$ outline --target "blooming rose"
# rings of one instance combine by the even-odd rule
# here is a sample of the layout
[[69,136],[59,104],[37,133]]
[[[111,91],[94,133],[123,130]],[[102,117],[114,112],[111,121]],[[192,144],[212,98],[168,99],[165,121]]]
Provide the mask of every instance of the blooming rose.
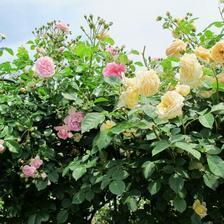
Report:
[[41,157],[37,156],[33,159],[31,159],[30,164],[30,166],[32,166],[36,168],[37,170],[43,163],[43,161],[39,158]]
[[57,136],[62,139],[64,140],[68,138],[71,138],[72,137],[72,133],[70,131],[70,127],[69,129],[68,125],[61,125],[63,126],[58,126],[54,128],[57,132],[58,130]]
[[160,104],[157,107],[157,112],[160,118],[165,119],[171,119],[182,115],[182,108],[184,104],[183,101],[184,101],[184,97],[180,95],[180,94],[173,90],[174,91],[169,91],[162,96]]
[[207,49],[201,46],[197,47],[194,51],[195,54],[199,59],[203,60],[208,61],[210,60],[210,51]]
[[183,85],[177,85],[175,89],[176,91],[177,92],[183,96],[185,97],[186,96],[190,93],[190,86],[182,84]]
[[5,148],[3,144],[4,144],[4,140],[0,140],[0,153],[3,153],[5,150]]
[[110,46],[111,47],[109,47],[105,50],[110,53],[112,56],[115,56],[118,52],[116,49]]
[[125,71],[125,65],[122,64],[118,64],[114,62],[107,64],[104,70],[103,69],[103,74],[105,77],[110,76],[115,76],[121,78],[122,73],[126,72]]
[[108,120],[102,124],[100,128],[101,131],[107,130],[113,128],[111,127],[115,126],[116,123],[110,120]]
[[57,22],[59,23],[56,23],[55,27],[60,30],[64,32],[65,33],[69,33],[69,29],[68,25],[62,22]]
[[187,44],[182,41],[183,40],[178,39],[174,41],[166,50],[166,55],[169,56],[176,56],[180,55],[180,53],[184,52],[186,50]]
[[196,200],[195,201],[192,207],[196,214],[200,216],[200,218],[204,218],[207,214],[207,212],[206,203],[204,202],[201,203],[198,199]]
[[122,106],[126,107],[130,109],[134,108],[137,104],[138,103],[139,93],[138,88],[132,87],[127,88],[125,91],[124,90],[121,94],[120,98],[119,103],[118,105],[122,107]]
[[221,41],[217,43],[211,48],[211,59],[218,63],[222,63],[220,64],[224,63],[224,41]]
[[141,71],[137,73],[136,77],[138,89],[140,94],[144,96],[151,96],[158,92],[160,85],[160,80],[158,76],[154,70],[150,70],[148,71]]
[[36,168],[33,166],[26,165],[22,167],[22,171],[25,177],[30,177],[34,178],[36,173]]
[[72,109],[72,110],[69,111],[69,115],[64,119],[64,122],[68,127],[70,131],[80,131],[81,129],[81,121],[83,120],[84,116],[85,115],[81,112],[77,112]]
[[203,74],[202,67],[198,61],[196,56],[193,54],[186,54],[180,58],[180,71],[179,69],[180,76],[180,83],[189,85],[191,87],[197,87],[199,84],[200,86],[200,78],[201,78]]
[[35,65],[34,69],[35,67],[35,72],[41,77],[47,77],[45,78],[53,76],[55,72],[55,66],[53,61],[50,57],[46,56],[42,57],[41,57],[36,61]]

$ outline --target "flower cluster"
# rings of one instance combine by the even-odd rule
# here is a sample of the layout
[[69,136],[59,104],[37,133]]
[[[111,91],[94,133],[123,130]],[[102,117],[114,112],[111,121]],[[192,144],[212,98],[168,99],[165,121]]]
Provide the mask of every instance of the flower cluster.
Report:
[[27,178],[31,177],[33,178],[37,177],[37,170],[42,166],[43,162],[40,158],[41,157],[37,156],[36,157],[31,159],[29,165],[26,165],[22,167],[22,171],[23,175]]
[[62,126],[58,126],[54,128],[57,132],[57,136],[61,139],[66,140],[67,138],[71,138],[73,136],[71,132],[72,131],[80,131],[81,129],[81,123],[84,117],[84,114],[81,112],[76,112],[73,108],[69,110],[68,114],[65,118],[64,120],[64,124]]

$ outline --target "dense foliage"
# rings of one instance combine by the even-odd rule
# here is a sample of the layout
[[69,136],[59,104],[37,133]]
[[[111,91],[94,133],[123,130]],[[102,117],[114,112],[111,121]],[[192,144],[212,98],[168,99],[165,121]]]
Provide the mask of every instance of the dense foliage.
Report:
[[[53,21],[34,31],[35,38],[27,42],[26,47],[19,47],[16,53],[6,47],[0,48],[0,55],[8,53],[14,56],[12,61],[1,62],[0,67],[0,197],[0,222],[17,224],[64,223],[140,223],[172,223],[176,224],[189,223],[196,224],[205,223],[224,224],[224,196],[223,184],[224,174],[223,143],[224,105],[223,101],[224,81],[223,69],[224,57],[224,21],[216,21],[200,32],[196,32],[195,20],[189,12],[184,18],[175,19],[168,12],[165,18],[158,17],[164,28],[170,30],[176,40],[166,50],[167,58],[156,59],[145,56],[145,47],[142,53],[135,50],[128,51],[123,47],[115,47],[114,40],[107,34],[112,24],[108,24],[102,19],[85,16],[87,28],[81,27],[85,37],[73,37],[67,25],[61,22]],[[130,60],[139,57],[139,61]]]

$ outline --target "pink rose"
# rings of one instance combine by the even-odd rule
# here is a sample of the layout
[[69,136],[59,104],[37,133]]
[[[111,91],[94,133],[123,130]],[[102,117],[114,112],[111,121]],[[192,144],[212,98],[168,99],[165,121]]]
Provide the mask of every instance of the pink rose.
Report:
[[108,52],[113,56],[114,56],[118,53],[116,49],[110,46],[111,47],[109,47],[105,50]]
[[85,115],[81,112],[75,112],[74,110],[70,110],[69,113],[69,115],[64,119],[64,123],[68,126],[71,131],[80,131],[81,129],[81,121],[83,120],[84,116]]
[[70,138],[72,137],[72,133],[70,131],[70,127],[69,129],[68,125],[61,125],[63,126],[58,126],[54,128],[57,132],[58,130],[57,136],[61,139],[66,140],[64,139]]
[[114,62],[112,63],[107,64],[104,70],[103,69],[103,74],[105,77],[110,76],[115,76],[121,78],[122,73],[126,72],[125,71],[125,65],[121,64],[118,64]]
[[5,150],[5,148],[3,144],[4,144],[4,140],[0,140],[0,153],[3,153]]
[[59,23],[56,23],[55,27],[60,30],[66,33],[69,33],[69,29],[68,25],[62,22],[57,22]]
[[36,168],[37,170],[43,163],[43,161],[39,158],[41,157],[37,156],[33,159],[31,159],[30,164],[30,166],[32,166]]
[[34,178],[36,173],[36,168],[33,166],[26,165],[22,167],[22,171],[25,177],[30,177]]
[[45,78],[53,76],[55,72],[55,66],[53,61],[50,57],[46,56],[42,57],[41,57],[36,61],[35,66],[35,72],[41,77],[47,77]]

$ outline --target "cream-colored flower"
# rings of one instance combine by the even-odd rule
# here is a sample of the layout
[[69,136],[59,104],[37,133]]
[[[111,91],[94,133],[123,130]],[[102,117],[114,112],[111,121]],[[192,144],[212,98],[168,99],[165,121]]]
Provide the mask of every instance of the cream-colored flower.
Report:
[[157,107],[157,112],[160,118],[165,119],[171,119],[182,115],[182,108],[184,104],[183,101],[184,101],[184,97],[175,91],[173,90],[174,91],[169,91],[162,96],[160,104]]
[[178,56],[183,52],[186,50],[187,44],[182,41],[183,40],[177,39],[166,49],[166,55],[169,56]]
[[191,87],[196,87],[200,85],[200,78],[201,78],[203,74],[202,67],[198,61],[196,56],[193,54],[186,54],[180,58],[180,71],[179,69],[180,76],[180,83],[189,85]]
[[209,62],[210,58],[210,51],[207,49],[201,46],[200,46],[198,47],[194,50],[195,55],[199,58],[199,59],[204,60]]
[[4,140],[0,140],[0,153],[3,153],[5,150],[4,144]]
[[224,73],[221,73],[217,75],[218,81],[219,83],[224,84]]
[[108,120],[102,124],[100,128],[101,131],[108,130],[112,128],[112,127],[116,125],[116,123],[110,120]]
[[124,137],[131,138],[129,137],[134,137],[136,134],[136,130],[134,129],[130,129],[123,132]]
[[158,76],[155,71],[151,69],[152,70],[146,71],[141,71],[136,74],[136,79],[137,87],[139,91],[139,94],[147,97],[150,96],[151,96],[157,93],[159,89],[160,85],[160,80]]
[[198,199],[196,200],[195,201],[192,207],[196,214],[200,216],[200,218],[204,218],[207,214],[207,212],[206,203],[204,202],[201,203]]
[[121,93],[120,99],[118,105],[118,106],[123,107],[123,106],[128,108],[131,109],[135,107],[136,107],[136,106],[138,102],[139,97],[139,93],[138,88],[134,87],[130,87],[128,88]]
[[136,77],[130,78],[128,78],[124,76],[123,78],[122,76],[122,82],[125,88],[129,88],[130,87],[134,88],[138,88],[137,85],[137,81]]
[[176,91],[177,92],[183,96],[185,97],[186,96],[190,93],[190,86],[188,85],[180,84],[178,85],[177,85],[175,89]]
[[224,62],[224,41],[221,41],[217,43],[211,48],[211,59],[217,63],[223,64]]

